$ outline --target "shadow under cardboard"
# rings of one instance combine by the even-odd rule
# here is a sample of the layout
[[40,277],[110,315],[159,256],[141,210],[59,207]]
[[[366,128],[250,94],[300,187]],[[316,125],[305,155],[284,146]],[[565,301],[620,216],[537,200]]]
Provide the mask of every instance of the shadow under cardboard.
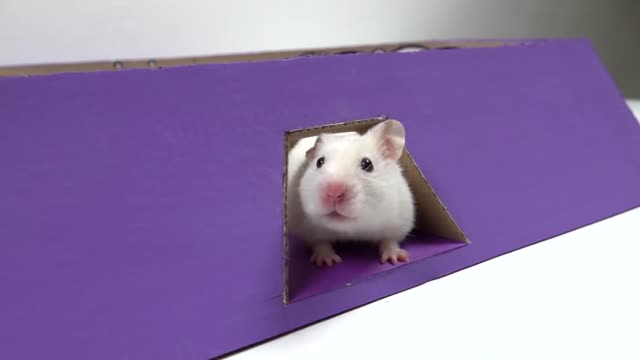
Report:
[[379,255],[376,245],[364,243],[350,244],[339,244],[335,246],[336,251],[341,257],[343,262],[332,267],[318,267],[310,262],[311,251],[303,242],[289,234],[288,302],[292,303],[315,295],[347,286],[377,274],[388,271],[449,251],[468,245],[468,243],[436,237],[429,235],[418,234],[407,239],[401,246],[410,253],[410,260],[406,263],[400,263],[394,266],[389,263],[383,264],[379,263]]

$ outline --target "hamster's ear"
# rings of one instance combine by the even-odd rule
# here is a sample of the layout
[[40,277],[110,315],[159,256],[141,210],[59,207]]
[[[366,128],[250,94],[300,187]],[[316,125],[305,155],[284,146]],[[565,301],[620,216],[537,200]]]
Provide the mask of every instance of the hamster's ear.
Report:
[[400,121],[389,119],[391,120],[386,120],[376,125],[367,131],[366,136],[371,136],[379,149],[382,156],[386,159],[397,161],[401,157],[405,143],[405,132],[404,127]]
[[319,146],[321,145],[322,141],[322,135],[319,135],[316,139],[313,147],[306,151],[306,158],[309,159],[310,159],[316,156],[316,153]]

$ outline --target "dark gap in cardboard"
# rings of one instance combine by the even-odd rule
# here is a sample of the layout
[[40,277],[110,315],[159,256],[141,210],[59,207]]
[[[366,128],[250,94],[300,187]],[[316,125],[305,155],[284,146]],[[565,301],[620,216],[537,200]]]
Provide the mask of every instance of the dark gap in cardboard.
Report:
[[[410,148],[419,144],[407,144],[403,152],[400,162],[416,201],[416,226],[411,233],[423,239],[429,236],[465,244],[469,243],[468,238],[454,220],[425,177],[410,154]],[[297,249],[302,248],[301,244],[291,244],[292,240],[287,231],[287,185],[288,152],[300,139],[325,133],[333,133],[354,131],[362,134],[376,124],[387,119],[386,115],[373,118],[330,124],[285,132],[285,169],[283,179],[284,207],[283,235],[284,241],[284,303],[291,303],[299,300],[292,292],[292,284],[291,271],[301,270],[301,264],[308,263],[308,259],[301,259]],[[317,294],[350,285],[351,284],[338,284],[334,287],[325,291],[318,292]],[[335,266],[331,270],[344,266],[344,263]],[[354,282],[363,278],[353,278]],[[326,270],[324,267],[316,271]],[[413,241],[408,237],[407,242]],[[297,273],[293,277],[302,275]]]

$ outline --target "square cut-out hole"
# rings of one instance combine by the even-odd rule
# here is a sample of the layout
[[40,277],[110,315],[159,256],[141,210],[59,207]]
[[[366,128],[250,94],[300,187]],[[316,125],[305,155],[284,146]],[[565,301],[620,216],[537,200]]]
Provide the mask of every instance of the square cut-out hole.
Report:
[[[414,197],[416,214],[414,228],[401,246],[410,253],[410,261],[395,265],[381,264],[376,244],[366,242],[346,243],[335,243],[334,246],[343,261],[331,267],[319,267],[310,262],[311,250],[304,242],[289,230],[292,207],[287,203],[289,199],[288,192],[295,189],[289,189],[289,174],[286,168],[284,179],[285,203],[285,226],[284,230],[285,252],[285,273],[284,302],[289,303],[304,299],[318,294],[354,284],[371,276],[403,266],[464,246],[469,242],[466,236],[452,218],[410,155],[409,149],[420,144],[406,144],[399,162]],[[362,134],[372,127],[386,119],[386,116],[368,119],[327,125],[285,132],[285,149],[288,167],[289,163],[288,156],[289,152],[300,140],[326,133],[356,132]]]

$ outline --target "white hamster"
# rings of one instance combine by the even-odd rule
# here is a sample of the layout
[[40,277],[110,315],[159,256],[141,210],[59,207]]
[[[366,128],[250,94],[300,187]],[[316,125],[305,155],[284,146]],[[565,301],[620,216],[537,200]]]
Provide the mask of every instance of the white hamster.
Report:
[[408,262],[409,254],[399,246],[414,226],[415,218],[414,199],[399,163],[405,144],[405,129],[398,120],[386,120],[374,126],[362,135],[355,132],[327,134],[300,139],[288,154],[287,218],[289,231],[303,240],[314,251],[310,260],[319,266],[332,266],[343,261],[333,248],[333,243],[339,241],[366,241],[378,244],[381,262]]

